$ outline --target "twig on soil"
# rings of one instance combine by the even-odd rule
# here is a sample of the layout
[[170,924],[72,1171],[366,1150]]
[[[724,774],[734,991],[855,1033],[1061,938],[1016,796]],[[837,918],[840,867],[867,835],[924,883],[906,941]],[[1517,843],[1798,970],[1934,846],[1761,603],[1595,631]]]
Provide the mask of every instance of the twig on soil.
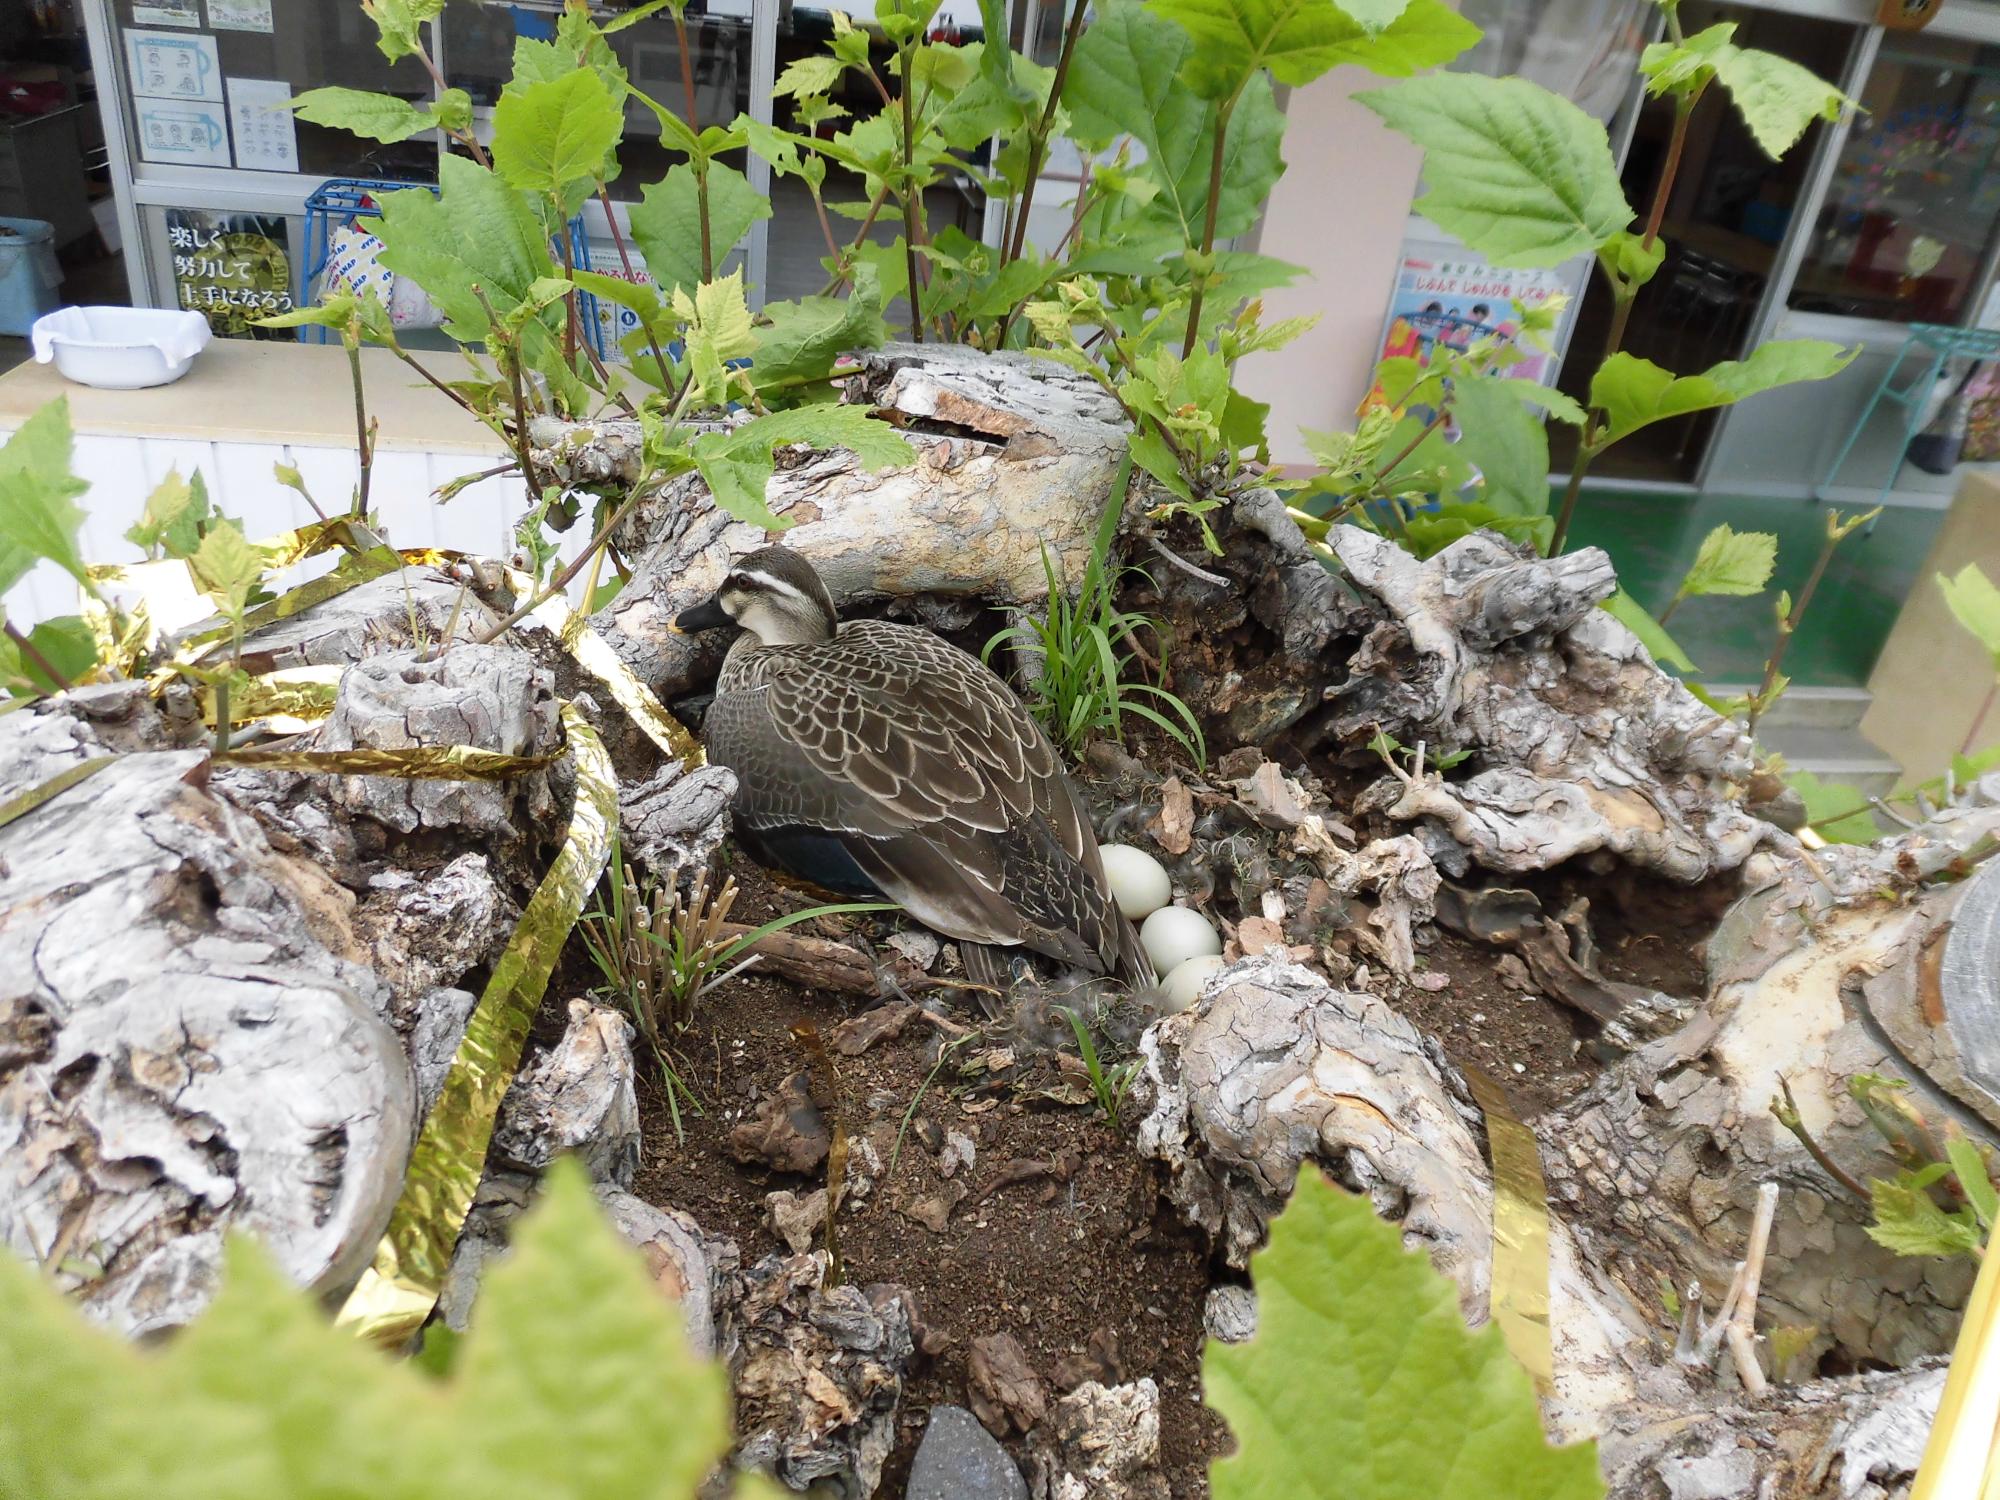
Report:
[[1166,546],[1156,537],[1147,538],[1149,547],[1163,559],[1180,570],[1197,579],[1219,587],[1228,587],[1230,581],[1222,576],[1203,569],[1181,557]]
[[1755,1352],[1755,1318],[1762,1273],[1779,1194],[1779,1185],[1773,1181],[1760,1185],[1757,1208],[1743,1265],[1743,1282],[1736,1305],[1725,1332],[1738,1374],[1748,1395],[1762,1395],[1769,1388]]

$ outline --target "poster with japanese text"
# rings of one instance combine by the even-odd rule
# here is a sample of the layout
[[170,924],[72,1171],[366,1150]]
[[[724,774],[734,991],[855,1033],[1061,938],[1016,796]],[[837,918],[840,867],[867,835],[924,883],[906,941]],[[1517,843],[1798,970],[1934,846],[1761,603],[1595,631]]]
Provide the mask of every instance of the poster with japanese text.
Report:
[[264,33],[268,34],[274,31],[271,0],[208,0],[208,16],[211,29]]
[[204,313],[217,336],[291,340],[295,332],[252,327],[251,320],[291,310],[294,305],[285,218],[279,215],[235,214],[176,208],[165,211],[179,306]]
[[[1465,252],[1449,255],[1405,253],[1379,347],[1379,358],[1407,357],[1427,363],[1437,345],[1464,351],[1476,340],[1490,336],[1511,339],[1519,332],[1521,311],[1537,308],[1555,296],[1572,293],[1573,273],[1566,267],[1530,270],[1495,267]],[[1505,369],[1508,376],[1548,383],[1553,380],[1555,359],[1549,352],[1524,348],[1525,358]]]

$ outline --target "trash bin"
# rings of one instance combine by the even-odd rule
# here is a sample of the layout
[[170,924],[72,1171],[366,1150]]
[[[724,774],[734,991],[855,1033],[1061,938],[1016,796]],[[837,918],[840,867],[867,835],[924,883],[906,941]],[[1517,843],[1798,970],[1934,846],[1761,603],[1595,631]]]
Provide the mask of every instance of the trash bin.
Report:
[[62,276],[53,245],[53,229],[49,223],[36,220],[0,217],[0,334],[25,337],[38,317],[56,308]]

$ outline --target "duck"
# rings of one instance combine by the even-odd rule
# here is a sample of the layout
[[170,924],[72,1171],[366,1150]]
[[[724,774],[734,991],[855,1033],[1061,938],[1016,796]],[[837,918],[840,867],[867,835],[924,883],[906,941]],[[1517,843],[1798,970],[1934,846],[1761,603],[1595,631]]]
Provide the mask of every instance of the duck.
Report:
[[773,544],[737,558],[712,598],[676,615],[673,628],[685,634],[735,627],[702,730],[708,758],[737,774],[732,825],[740,848],[763,867],[849,898],[892,900],[930,929],[959,943],[968,978],[993,997],[1009,993],[1017,954],[1038,953],[1087,974],[1151,986],[1156,977],[1134,928],[1115,902],[1086,807],[1048,736],[1016,693],[982,662],[926,629],[875,619],[840,620],[829,588],[804,555]]

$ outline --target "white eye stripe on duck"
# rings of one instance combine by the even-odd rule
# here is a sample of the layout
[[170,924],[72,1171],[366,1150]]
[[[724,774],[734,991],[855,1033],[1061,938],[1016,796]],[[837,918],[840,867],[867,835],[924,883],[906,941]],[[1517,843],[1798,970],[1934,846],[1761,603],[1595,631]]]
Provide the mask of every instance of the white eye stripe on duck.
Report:
[[776,595],[802,604],[816,612],[824,612],[827,606],[823,600],[786,579],[761,571],[741,571],[732,574],[725,584],[726,591],[736,593]]

